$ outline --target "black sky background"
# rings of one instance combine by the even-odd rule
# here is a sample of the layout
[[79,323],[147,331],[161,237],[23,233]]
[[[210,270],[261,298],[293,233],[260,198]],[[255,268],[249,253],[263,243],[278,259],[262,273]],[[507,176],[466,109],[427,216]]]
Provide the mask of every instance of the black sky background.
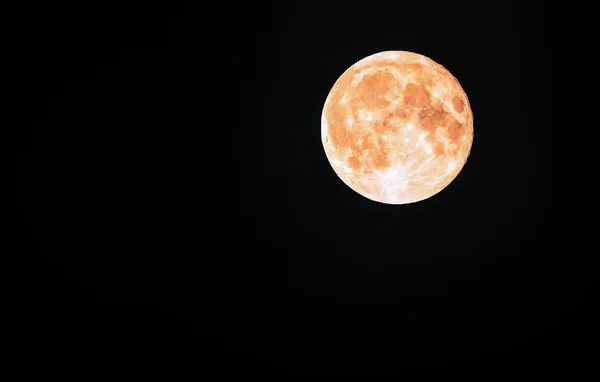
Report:
[[[543,2],[448,2],[360,1],[311,3],[295,1],[251,4],[152,1],[128,6],[94,2],[14,7],[11,44],[15,89],[12,104],[18,128],[6,135],[16,155],[17,222],[13,236],[24,273],[13,289],[19,305],[14,331],[20,338],[12,354],[28,364],[48,362],[57,368],[72,362],[112,365],[122,362],[180,360],[206,370],[228,373],[302,375],[401,375],[404,369],[455,366],[509,368],[586,365],[585,342],[588,280],[580,276],[580,259],[556,245],[552,187],[552,56],[548,17]],[[463,84],[474,113],[475,140],[468,162],[455,181],[437,196],[419,203],[397,207],[374,203],[350,191],[330,168],[320,142],[320,113],[327,94],[341,73],[361,58],[386,49],[420,52],[445,66]]]

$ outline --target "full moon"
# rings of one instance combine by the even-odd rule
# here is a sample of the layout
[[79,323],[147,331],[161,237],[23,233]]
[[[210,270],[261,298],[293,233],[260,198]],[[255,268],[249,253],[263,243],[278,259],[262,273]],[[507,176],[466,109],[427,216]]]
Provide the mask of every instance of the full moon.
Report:
[[448,70],[428,57],[415,53],[403,51],[387,51],[374,54],[357,62],[345,71],[334,84],[325,101],[321,119],[321,131],[322,143],[327,157],[334,171],[345,184],[357,193],[371,200],[386,204],[408,204],[428,199],[446,188],[457,176],[465,164],[470,152],[474,136],[472,111],[466,94],[457,80]]

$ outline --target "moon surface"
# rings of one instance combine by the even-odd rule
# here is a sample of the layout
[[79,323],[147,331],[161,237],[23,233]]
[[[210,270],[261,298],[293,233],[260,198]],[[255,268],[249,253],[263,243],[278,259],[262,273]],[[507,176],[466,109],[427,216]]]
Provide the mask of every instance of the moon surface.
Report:
[[472,111],[466,94],[456,78],[447,69],[425,56],[407,51],[386,51],[371,55],[357,62],[345,71],[334,84],[324,104],[321,122],[322,143],[327,157],[334,171],[345,184],[359,194],[371,200],[387,204],[406,204],[421,201],[434,196],[450,184],[457,176],[465,164],[470,152],[474,136]]

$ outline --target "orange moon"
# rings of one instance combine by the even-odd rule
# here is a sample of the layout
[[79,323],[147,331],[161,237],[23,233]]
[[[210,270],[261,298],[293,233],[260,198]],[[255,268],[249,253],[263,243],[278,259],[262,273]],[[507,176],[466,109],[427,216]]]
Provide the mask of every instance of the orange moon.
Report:
[[386,51],[371,55],[357,62],[345,71],[334,84],[326,99],[322,112],[321,125],[322,143],[327,157],[334,171],[345,184],[359,194],[373,201],[388,204],[408,204],[428,199],[447,187],[457,176],[465,164],[470,152],[474,136],[472,111],[466,94],[456,78],[447,69],[425,56],[407,51]]

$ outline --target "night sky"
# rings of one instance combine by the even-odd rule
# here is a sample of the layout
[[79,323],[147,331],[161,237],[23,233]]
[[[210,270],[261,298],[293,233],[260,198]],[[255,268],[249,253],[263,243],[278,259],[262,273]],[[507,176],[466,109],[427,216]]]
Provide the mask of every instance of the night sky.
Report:
[[[507,369],[583,365],[590,361],[580,349],[585,334],[586,282],[580,278],[578,258],[555,246],[551,164],[552,54],[543,2],[381,1],[282,1],[266,3],[147,1],[138,5],[109,5],[105,2],[54,3],[37,7],[14,8],[11,53],[16,86],[12,102],[18,128],[9,134],[16,152],[17,219],[13,236],[24,273],[15,287],[18,342],[12,353],[25,363],[66,367],[73,363],[107,367],[123,363],[176,361],[194,366],[199,373],[296,376],[404,375],[406,369],[443,367]],[[338,178],[327,161],[320,139],[320,117],[325,98],[338,77],[357,60],[384,50],[406,50],[423,54],[446,67],[461,83],[473,108],[475,136],[469,160],[454,182],[436,196],[418,203],[394,206],[373,202],[353,192]]]

